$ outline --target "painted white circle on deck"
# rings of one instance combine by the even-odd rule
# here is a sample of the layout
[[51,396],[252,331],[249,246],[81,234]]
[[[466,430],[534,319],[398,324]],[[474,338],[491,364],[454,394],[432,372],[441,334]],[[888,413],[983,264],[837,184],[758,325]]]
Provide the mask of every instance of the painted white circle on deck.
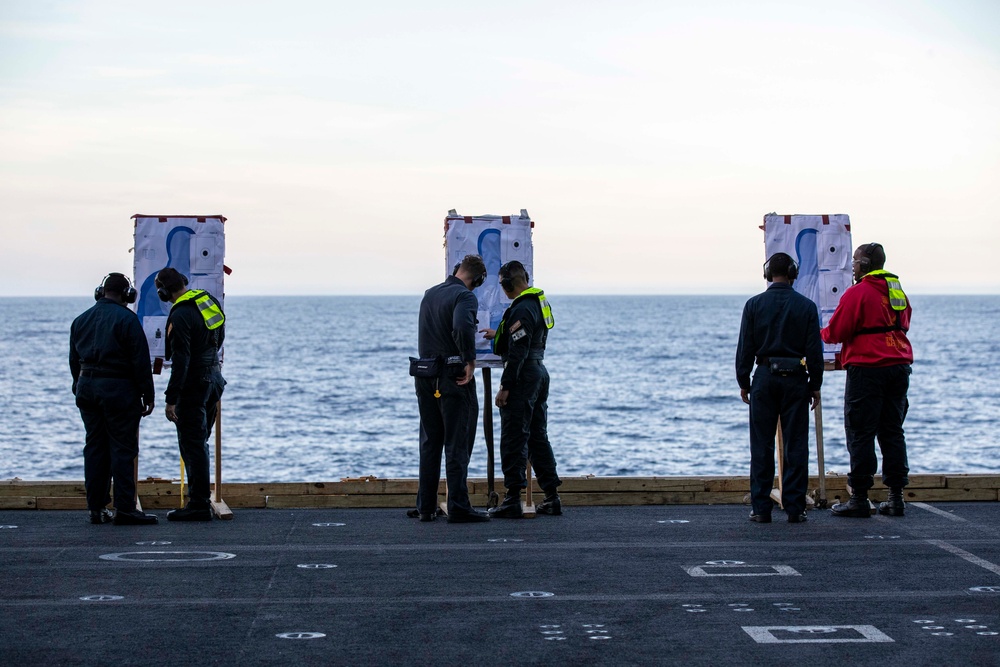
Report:
[[143,552],[125,552],[101,555],[100,559],[112,561],[141,562],[191,562],[225,560],[236,558],[235,554],[207,551],[145,551]]
[[89,596],[84,596],[78,599],[84,601],[112,601],[123,600],[125,596],[113,595],[93,595]]
[[326,636],[324,633],[314,632],[288,632],[276,634],[276,637],[284,639],[315,639],[322,638]]
[[330,569],[338,567],[334,564],[298,564],[297,567],[303,569]]
[[511,597],[526,598],[539,598],[552,597],[556,595],[550,592],[538,591],[524,591],[522,592],[517,592],[509,594]]
[[313,523],[312,525],[316,527],[342,527],[347,525],[345,523],[329,522],[322,523]]

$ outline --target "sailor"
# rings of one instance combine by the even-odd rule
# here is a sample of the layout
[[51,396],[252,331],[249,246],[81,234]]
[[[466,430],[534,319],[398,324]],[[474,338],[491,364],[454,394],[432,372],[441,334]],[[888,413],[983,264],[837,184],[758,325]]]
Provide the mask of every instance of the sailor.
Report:
[[468,523],[489,521],[487,513],[472,508],[467,487],[468,466],[474,443],[479,411],[474,375],[476,354],[476,317],[478,301],[472,290],[481,285],[486,278],[486,268],[480,255],[466,255],[454,273],[443,282],[426,290],[420,305],[418,327],[418,349],[420,356],[411,366],[420,415],[419,476],[416,512],[421,521],[434,521],[437,516],[436,500],[440,480],[441,458],[444,453],[448,495],[448,523]]
[[907,337],[912,309],[896,275],[884,270],[886,256],[882,244],[870,243],[857,248],[853,257],[854,285],[845,291],[827,327],[820,332],[826,343],[843,343],[841,360],[846,369],[844,420],[850,463],[848,481],[851,488],[851,498],[830,508],[834,516],[868,518],[871,514],[868,496],[878,465],[875,450],[876,436],[882,455],[882,481],[889,490],[887,500],[877,508],[881,515],[904,516],[903,488],[908,484],[908,466],[903,424],[908,408],[907,396],[913,353]]
[[210,502],[210,468],[208,438],[216,418],[218,404],[226,384],[221,373],[219,352],[225,337],[225,315],[217,299],[206,291],[187,289],[188,279],[175,269],[168,267],[158,272],[155,282],[159,299],[173,303],[168,317],[165,342],[165,358],[171,362],[171,375],[165,393],[167,419],[176,424],[179,448],[188,476],[188,501],[184,507],[167,513],[169,521],[210,521],[212,517]]
[[510,261],[499,269],[499,282],[508,299],[513,299],[496,330],[480,330],[494,340],[494,351],[504,360],[504,369],[495,401],[501,416],[501,462],[506,490],[505,498],[499,506],[490,510],[491,516],[499,518],[519,518],[523,516],[520,494],[527,486],[526,463],[530,460],[545,498],[534,508],[541,514],[560,515],[562,511],[557,488],[562,484],[556,469],[556,462],[547,434],[547,402],[550,378],[543,362],[548,332],[554,325],[552,311],[542,290],[529,287],[529,275],[519,261]]
[[[788,254],[780,252],[773,254],[764,265],[764,278],[771,283],[765,291],[749,299],[744,307],[736,357],[736,374],[743,402],[749,405],[751,465],[750,478],[752,510],[748,519],[760,523],[771,523],[773,504],[771,494],[775,472],[775,437],[779,419],[784,443],[784,456],[782,470],[782,504],[790,523],[804,522],[808,481],[808,417],[810,404],[813,409],[819,404],[824,365],[817,307],[811,300],[793,290],[792,285],[798,274],[798,266]],[[756,361],[757,366],[751,381],[751,371]]]
[[136,292],[126,275],[111,272],[94,291],[96,304],[75,319],[71,325],[69,363],[73,381],[72,388],[86,431],[84,453],[86,493],[90,522],[98,525],[112,520],[112,515],[106,508],[113,477],[115,514],[113,520],[116,525],[145,525],[157,523],[157,516],[136,510],[135,460],[138,454],[138,431],[141,418],[150,414],[154,406],[154,388],[147,340],[137,315],[125,305],[135,301]]

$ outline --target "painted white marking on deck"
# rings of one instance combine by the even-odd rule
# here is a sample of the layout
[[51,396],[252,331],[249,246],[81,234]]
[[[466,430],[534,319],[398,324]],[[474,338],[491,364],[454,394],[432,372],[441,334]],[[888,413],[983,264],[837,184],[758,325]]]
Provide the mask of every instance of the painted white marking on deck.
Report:
[[143,546],[165,546],[173,544],[171,541],[140,541],[135,543],[136,545]]
[[[706,564],[701,566],[682,567],[691,577],[743,577],[766,576],[802,576],[794,568],[784,565],[758,565],[740,564],[710,565]],[[770,571],[755,572],[733,571],[748,568],[770,569]],[[718,573],[714,570],[723,570]],[[711,574],[708,570],[712,570]]]
[[527,598],[539,598],[552,597],[556,594],[550,592],[538,591],[525,591],[521,592],[510,593],[510,597]]
[[115,601],[124,599],[124,596],[114,595],[92,595],[80,597],[80,600],[85,601]]
[[0,529],[16,529],[19,527],[16,525],[0,525]]
[[[893,639],[873,626],[869,625],[841,625],[837,626],[742,626],[743,630],[758,643],[762,644],[813,643],[892,643]],[[803,638],[779,638],[774,635],[774,631],[781,631],[803,636]],[[852,631],[857,634],[852,637],[839,637],[841,630]]]
[[143,552],[125,552],[101,555],[99,558],[103,560],[133,562],[189,562],[223,560],[233,559],[237,555],[223,552],[201,551],[147,551]]
[[691,522],[688,520],[676,519],[671,520],[660,520],[656,523],[665,524],[686,524]]
[[918,507],[924,510],[944,517],[956,522],[966,522],[967,520],[951,513],[931,506],[922,502],[912,502],[908,505]]
[[979,586],[970,588],[969,590],[974,592],[991,593],[1000,593],[1000,586]]
[[296,568],[307,569],[330,569],[338,567],[334,564],[298,564]]
[[316,527],[342,527],[347,525],[345,523],[325,522],[322,523],[313,523],[312,525]]
[[953,554],[971,563],[996,574],[1000,575],[1000,566],[990,562],[962,549],[941,540],[927,540],[927,542]]
[[324,633],[314,632],[289,632],[283,633],[276,634],[276,637],[284,639],[315,639],[322,638],[326,636]]
[[514,538],[491,538],[486,541],[493,543],[519,543],[524,542],[524,539]]

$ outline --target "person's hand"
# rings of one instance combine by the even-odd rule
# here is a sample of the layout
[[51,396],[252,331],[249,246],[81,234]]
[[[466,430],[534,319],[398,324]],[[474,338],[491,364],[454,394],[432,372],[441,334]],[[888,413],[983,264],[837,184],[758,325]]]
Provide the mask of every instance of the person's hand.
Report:
[[144,417],[149,415],[153,412],[154,408],[154,399],[150,398],[143,397],[142,400],[143,410],[141,414]]
[[741,388],[740,393],[741,398],[743,402],[750,405],[749,390]]
[[502,408],[506,406],[509,394],[509,390],[504,389],[501,385],[495,399],[495,404],[498,408]]
[[478,331],[481,333],[484,333],[483,339],[488,340],[492,340],[496,334],[496,329],[485,328]]
[[815,410],[820,403],[820,392],[819,390],[811,392],[810,401],[811,409]]
[[475,363],[474,361],[471,361],[466,364],[465,371],[464,375],[456,379],[456,385],[461,386],[468,384],[474,377]]
[[176,410],[176,405],[167,404],[165,408],[165,414],[167,419],[172,422],[177,422],[178,418]]

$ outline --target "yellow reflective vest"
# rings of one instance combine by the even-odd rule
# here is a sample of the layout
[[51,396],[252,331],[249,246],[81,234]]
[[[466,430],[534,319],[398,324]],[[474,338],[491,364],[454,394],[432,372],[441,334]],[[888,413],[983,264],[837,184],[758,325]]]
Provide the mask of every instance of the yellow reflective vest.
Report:
[[898,276],[887,271],[883,270],[875,270],[866,274],[866,276],[872,276],[883,277],[886,281],[888,287],[890,306],[897,311],[904,311],[907,305],[907,298],[901,287]]
[[[554,319],[551,308],[544,294],[543,290],[533,287],[526,289],[512,301],[512,303],[527,295],[532,295],[537,297],[542,311],[543,320],[547,329],[552,329],[554,326]],[[493,340],[494,351],[505,329],[505,321],[502,319],[496,330]]]
[[203,290],[189,290],[175,300],[174,306],[186,301],[193,300],[197,306],[202,316],[208,330],[213,330],[222,326],[225,321],[225,316],[219,304],[212,295]]

